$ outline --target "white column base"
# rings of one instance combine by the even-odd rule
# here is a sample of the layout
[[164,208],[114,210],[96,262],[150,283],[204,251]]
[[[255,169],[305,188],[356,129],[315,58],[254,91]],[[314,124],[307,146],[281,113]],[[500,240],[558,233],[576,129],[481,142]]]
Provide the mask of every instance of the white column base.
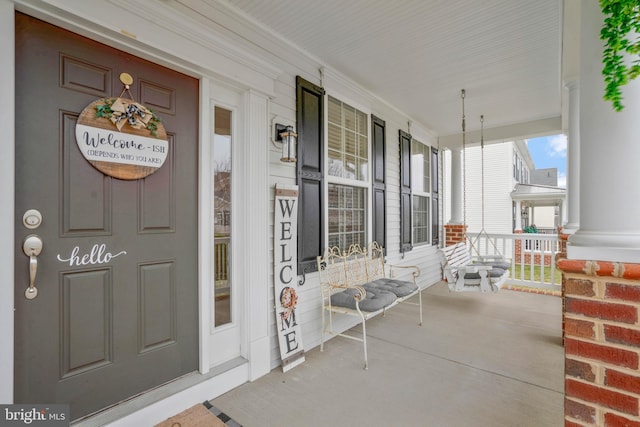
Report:
[[567,245],[567,259],[573,259],[616,262],[636,263],[640,263],[640,233],[634,233],[588,232],[579,230],[569,237]]
[[579,229],[579,224],[575,223],[567,223],[562,226],[562,233],[565,234],[572,235],[576,233]]

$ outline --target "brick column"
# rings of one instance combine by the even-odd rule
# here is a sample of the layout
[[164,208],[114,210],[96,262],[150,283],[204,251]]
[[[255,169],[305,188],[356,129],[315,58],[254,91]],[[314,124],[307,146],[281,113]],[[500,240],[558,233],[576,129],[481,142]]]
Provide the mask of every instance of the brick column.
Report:
[[640,426],[640,264],[621,263],[601,261],[570,260],[559,256],[557,264],[563,273],[563,288],[565,335],[565,425],[578,426],[612,426],[617,425]]
[[445,246],[450,246],[455,244],[459,242],[464,242],[466,239],[466,234],[467,226],[463,224],[447,224],[444,226],[445,230]]
[[[522,240],[516,239],[514,245],[515,243],[515,248],[514,256],[518,263],[519,262],[520,262],[521,257],[522,245]],[[523,234],[523,230],[519,229],[515,229],[517,230],[514,230],[514,234]]]
[[559,252],[555,255],[558,257],[566,258],[567,246],[567,241],[570,235],[571,234],[566,232],[563,226],[559,226],[557,230],[558,237],[559,241]]
[[[566,251],[567,240],[569,235],[563,232],[562,226],[559,226],[558,228],[559,250],[554,261],[556,263],[556,267],[563,271],[558,267],[558,262],[567,258]],[[561,293],[562,301],[562,332],[563,346],[564,344],[565,335],[566,327],[566,323],[565,319],[566,315],[565,296],[565,275],[562,271]]]

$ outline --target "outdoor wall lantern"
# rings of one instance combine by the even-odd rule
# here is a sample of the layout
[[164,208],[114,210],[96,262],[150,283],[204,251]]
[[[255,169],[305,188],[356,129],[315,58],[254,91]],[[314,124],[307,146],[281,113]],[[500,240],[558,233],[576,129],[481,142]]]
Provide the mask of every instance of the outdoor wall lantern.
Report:
[[293,126],[289,125],[275,124],[275,141],[282,143],[282,156],[280,160],[287,163],[296,162],[296,143],[297,135],[294,130]]

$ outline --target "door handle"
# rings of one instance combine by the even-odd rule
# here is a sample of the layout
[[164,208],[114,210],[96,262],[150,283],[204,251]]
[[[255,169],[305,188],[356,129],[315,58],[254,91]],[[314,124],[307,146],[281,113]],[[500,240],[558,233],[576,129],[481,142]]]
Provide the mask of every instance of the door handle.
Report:
[[23,251],[29,258],[29,285],[25,292],[25,297],[28,299],[32,299],[36,298],[38,291],[35,285],[35,281],[37,272],[37,265],[38,267],[37,257],[40,253],[43,246],[43,242],[41,238],[34,234],[32,234],[25,237],[23,244]]

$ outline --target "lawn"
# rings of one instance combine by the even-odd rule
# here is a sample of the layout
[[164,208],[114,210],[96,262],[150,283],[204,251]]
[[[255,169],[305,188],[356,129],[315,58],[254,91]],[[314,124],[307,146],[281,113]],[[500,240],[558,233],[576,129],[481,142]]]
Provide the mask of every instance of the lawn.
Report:
[[[523,280],[531,280],[531,273],[532,265],[524,265],[516,264],[515,268],[511,269],[511,278],[521,280],[521,271],[523,271]],[[538,265],[533,267],[533,280],[537,282],[541,282],[541,273],[542,267]],[[551,266],[544,266],[544,283],[552,283]],[[555,271],[555,279],[554,283],[558,285],[561,284],[562,276],[561,271],[556,268]]]

